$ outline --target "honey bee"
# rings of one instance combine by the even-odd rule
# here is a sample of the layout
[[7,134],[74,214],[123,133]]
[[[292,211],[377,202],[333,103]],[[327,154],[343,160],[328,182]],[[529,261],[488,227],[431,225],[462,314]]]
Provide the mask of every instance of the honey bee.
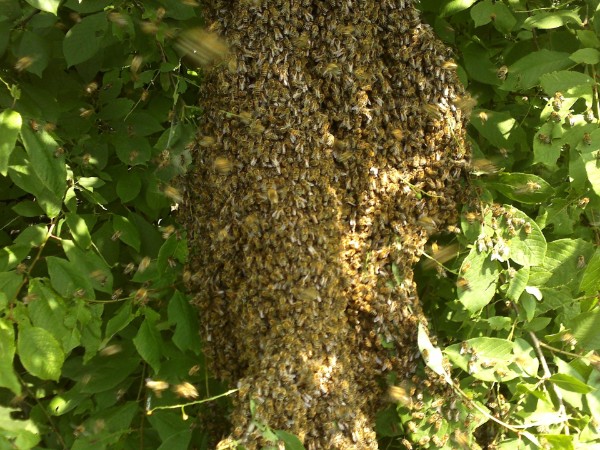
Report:
[[461,277],[461,278],[458,279],[456,284],[458,289],[462,290],[463,291],[470,291],[471,289],[469,282],[467,279]]
[[497,77],[501,80],[505,80],[507,76],[508,72],[508,68],[506,65],[502,65],[497,71]]
[[592,139],[590,133],[587,133],[587,132],[583,134],[583,138],[582,139],[583,143],[587,145],[591,145],[592,141]]
[[403,131],[401,129],[397,128],[393,130],[392,130],[391,134],[392,132],[393,137],[399,141],[403,139],[404,135]]
[[273,186],[269,186],[267,189],[267,197],[271,205],[277,205],[279,202],[279,198],[277,190]]
[[180,397],[187,398],[198,398],[199,394],[197,390],[191,383],[187,382],[183,382],[173,386],[172,390],[175,394]]
[[161,396],[162,392],[169,388],[169,383],[168,383],[164,381],[158,381],[148,378],[145,380],[145,384],[148,389],[150,389],[159,397]]
[[551,144],[552,140],[553,139],[549,136],[543,133],[539,133],[538,136],[538,140],[544,144]]
[[168,185],[164,188],[163,192],[165,196],[171,200],[176,203],[181,203],[183,200],[183,196],[179,189],[173,186]]
[[21,72],[26,69],[30,67],[34,63],[35,59],[34,57],[30,56],[24,56],[20,58],[19,58],[15,64],[14,68],[19,72]]
[[583,269],[586,265],[585,256],[583,255],[579,255],[577,264],[577,268],[579,269]]
[[141,273],[143,273],[149,266],[151,262],[151,258],[147,256],[143,257],[138,266],[138,271]]
[[447,60],[449,61],[445,61],[442,65],[442,68],[446,70],[456,70],[458,66],[454,61],[450,60]]

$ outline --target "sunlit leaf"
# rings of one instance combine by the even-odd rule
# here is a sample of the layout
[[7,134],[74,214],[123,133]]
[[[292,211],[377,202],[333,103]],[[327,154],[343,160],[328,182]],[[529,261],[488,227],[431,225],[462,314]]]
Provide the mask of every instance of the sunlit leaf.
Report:
[[29,373],[43,380],[51,380],[58,381],[61,374],[61,369],[65,359],[65,355],[59,343],[52,334],[42,328],[29,326],[21,328],[18,335],[17,348],[20,361]]

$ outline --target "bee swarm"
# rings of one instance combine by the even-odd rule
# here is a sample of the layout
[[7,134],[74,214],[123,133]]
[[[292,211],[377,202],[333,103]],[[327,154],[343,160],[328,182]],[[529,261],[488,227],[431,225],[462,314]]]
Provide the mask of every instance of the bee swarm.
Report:
[[457,202],[464,196],[463,175],[469,157],[464,145],[464,116],[457,104],[462,93],[449,52],[420,20],[411,0],[378,0],[359,2],[348,0],[204,0],[209,31],[222,36],[229,46],[228,60],[207,70],[201,103],[206,115],[186,192],[185,218],[190,246],[190,286],[200,313],[206,354],[214,374],[240,387],[232,417],[232,437],[253,450],[263,443],[250,415],[249,400],[256,404],[254,420],[299,435],[307,449],[377,449],[373,418],[384,396],[379,377],[393,370],[405,378],[416,370],[416,329],[422,318],[411,267],[418,260],[429,236],[457,220]]

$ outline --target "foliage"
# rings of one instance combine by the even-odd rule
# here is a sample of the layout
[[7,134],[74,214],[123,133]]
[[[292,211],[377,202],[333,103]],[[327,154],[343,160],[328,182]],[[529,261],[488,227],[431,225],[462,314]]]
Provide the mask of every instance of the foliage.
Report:
[[[134,2],[116,1],[0,0],[0,358],[0,448],[189,448],[207,448],[210,431],[206,421],[190,420],[218,406],[226,411],[226,391],[205,371],[195,314],[182,287],[187,243],[172,214],[182,196],[176,182],[190,164],[190,148],[199,112],[194,106],[202,76],[183,64],[174,44],[180,31],[201,25],[200,10],[190,1],[169,0]],[[600,335],[598,227],[600,223],[600,109],[596,73],[600,58],[600,11],[598,0],[551,2],[540,0],[421,0],[420,6],[436,33],[457,51],[458,72],[476,103],[471,116],[470,139],[475,158],[472,168],[473,201],[465,206],[458,233],[438,234],[418,270],[421,295],[435,339],[420,329],[421,371],[450,384],[455,399],[446,402],[423,391],[415,402],[401,396],[379,414],[377,425],[383,448],[473,448],[490,445],[500,448],[600,448]],[[293,449],[303,448],[295,437],[256,422],[266,439]]]
[[[187,252],[185,236],[176,225],[173,212],[182,195],[175,184],[190,162],[190,147],[196,127],[199,74],[184,67],[173,45],[180,31],[202,25],[197,6],[172,0],[150,2],[51,0],[46,2],[5,0],[0,2],[0,54],[2,66],[0,92],[0,193],[2,202],[0,240],[0,359],[0,448],[185,448],[193,440],[201,448],[207,433],[185,421],[186,411],[199,412],[201,400],[223,392],[206,374],[195,315],[183,290],[181,279]],[[189,403],[199,405],[171,410],[160,407]]]
[[600,46],[600,9],[598,1],[558,2],[513,0],[503,1],[421,1],[421,7],[437,34],[456,50],[457,69],[471,96],[458,102],[472,108],[469,136],[474,158],[471,169],[472,201],[465,205],[458,234],[438,235],[420,267],[421,296],[444,357],[444,362],[433,363],[428,355],[436,346],[421,352],[428,367],[440,376],[452,376],[455,402],[437,409],[446,413],[437,424],[432,417],[439,413],[430,405],[437,400],[423,396],[424,418],[411,404],[399,404],[395,412],[414,443],[433,448],[442,440],[447,448],[582,448],[600,448],[600,362],[597,326],[600,322],[597,234],[600,200],[598,121],[600,109],[596,71]]

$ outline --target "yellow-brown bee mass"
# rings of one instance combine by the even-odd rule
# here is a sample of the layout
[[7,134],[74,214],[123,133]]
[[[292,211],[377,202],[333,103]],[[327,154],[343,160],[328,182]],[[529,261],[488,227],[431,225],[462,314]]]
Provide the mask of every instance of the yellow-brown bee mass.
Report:
[[[189,282],[199,308],[206,354],[214,374],[241,388],[232,416],[233,436],[252,450],[262,444],[249,412],[250,399],[256,404],[255,420],[300,436],[307,449],[377,449],[373,415],[387,395],[379,376],[395,369],[402,380],[416,369],[416,333],[418,320],[423,320],[413,280],[412,266],[419,258],[429,236],[456,221],[458,199],[464,195],[463,174],[469,157],[464,146],[464,115],[455,103],[463,94],[448,50],[434,37],[409,0],[205,0],[204,9],[210,29],[202,36],[220,35],[229,46],[223,61],[207,68],[201,103],[206,115],[187,188],[185,214],[190,245]],[[202,46],[202,54],[212,54],[207,45]]]

